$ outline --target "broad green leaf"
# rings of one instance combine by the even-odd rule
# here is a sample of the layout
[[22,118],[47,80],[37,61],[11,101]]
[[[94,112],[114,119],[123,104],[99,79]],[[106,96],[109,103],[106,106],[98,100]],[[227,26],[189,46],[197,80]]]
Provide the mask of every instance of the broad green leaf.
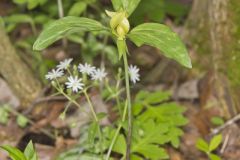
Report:
[[127,11],[128,16],[130,16],[137,7],[141,0],[128,0],[128,4],[127,8],[126,12]]
[[27,123],[28,123],[28,119],[24,116],[22,115],[18,115],[17,118],[17,124],[21,127],[23,128],[26,127]]
[[115,11],[119,11],[122,10],[126,11],[128,16],[130,16],[132,13],[136,8],[140,2],[142,0],[112,0],[112,3]]
[[4,146],[0,146],[0,148],[1,148],[8,152],[9,156],[12,160],[27,160],[24,154],[18,149],[17,148],[6,145]]
[[222,135],[220,134],[221,135],[217,135],[212,138],[209,145],[209,151],[213,151],[214,150],[221,144],[222,140]]
[[221,160],[221,158],[217,155],[210,153],[212,154],[209,154],[210,159],[213,160]]
[[185,46],[177,34],[170,30],[170,28],[165,25],[154,23],[145,23],[136,27],[129,33],[128,37],[138,46],[140,46],[144,44],[152,46],[157,48],[161,50],[166,57],[170,58],[175,60],[184,66],[190,68],[192,68],[191,61]]
[[113,5],[113,7],[115,11],[120,11],[118,10],[123,9],[122,2],[122,0],[111,0]]
[[38,160],[36,151],[35,151],[32,141],[30,141],[24,151],[24,155],[26,156],[27,160]]
[[97,21],[91,19],[80,17],[75,17],[69,16],[56,21],[55,21],[46,27],[42,33],[40,35],[34,44],[33,47],[34,50],[41,50],[47,47],[56,41],[70,34],[77,33],[75,32],[90,31],[102,31],[107,29],[102,25],[102,24]]
[[130,20],[133,23],[131,24],[137,25],[143,23],[147,20],[155,22],[162,22],[165,16],[164,3],[165,0],[142,0],[139,4],[134,13],[131,15]]
[[198,139],[196,143],[196,145],[197,149],[198,149],[206,153],[208,153],[208,149],[209,149],[208,145],[206,141],[202,139]]
[[79,16],[86,10],[87,4],[87,3],[81,1],[79,2],[74,3],[72,7],[70,9],[68,13],[69,16]]

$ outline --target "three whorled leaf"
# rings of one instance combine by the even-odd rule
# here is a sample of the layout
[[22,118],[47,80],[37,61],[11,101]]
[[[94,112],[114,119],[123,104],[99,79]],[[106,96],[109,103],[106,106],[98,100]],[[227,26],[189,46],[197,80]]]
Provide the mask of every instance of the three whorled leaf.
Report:
[[34,44],[33,47],[34,50],[41,50],[47,47],[56,41],[70,34],[72,34],[81,31],[100,31],[107,30],[107,28],[103,26],[100,22],[90,19],[81,17],[77,17],[69,16],[61,19],[57,20],[49,25],[40,35]]
[[176,33],[170,30],[170,28],[165,25],[154,23],[146,23],[139,25],[132,30],[128,35],[129,38],[138,46],[140,46],[144,44],[152,46],[157,48],[161,50],[163,54],[167,57],[175,60],[184,66],[190,68],[192,68],[191,61],[188,55],[186,48],[179,37]]

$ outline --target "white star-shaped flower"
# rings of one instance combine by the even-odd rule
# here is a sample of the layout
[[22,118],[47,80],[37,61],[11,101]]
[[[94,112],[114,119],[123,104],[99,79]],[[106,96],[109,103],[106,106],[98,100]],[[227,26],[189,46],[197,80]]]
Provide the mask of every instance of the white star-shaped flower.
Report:
[[57,70],[53,69],[51,71],[50,70],[46,76],[45,74],[45,78],[51,80],[58,78],[64,75],[63,71],[58,69]]
[[85,63],[83,66],[83,64],[79,64],[78,69],[80,70],[78,71],[84,74],[85,73],[88,75],[92,75],[94,73],[95,69],[95,67],[90,65],[90,64]]
[[67,59],[66,59],[62,61],[61,60],[59,65],[57,65],[57,68],[61,70],[63,69],[67,69],[70,65],[70,63],[74,60],[71,58]]
[[129,67],[129,71],[130,79],[134,84],[138,81],[140,81],[139,68],[136,66],[130,65]]
[[97,80],[102,81],[103,79],[104,78],[105,78],[107,74],[104,69],[99,69],[99,68],[95,70],[93,74],[91,74],[91,79],[93,80]]
[[83,89],[84,84],[82,83],[82,79],[78,79],[78,78],[76,75],[75,77],[71,76],[69,77],[68,78],[68,82],[64,83],[67,85],[67,88],[71,88],[73,91],[74,92],[78,92],[78,91]]

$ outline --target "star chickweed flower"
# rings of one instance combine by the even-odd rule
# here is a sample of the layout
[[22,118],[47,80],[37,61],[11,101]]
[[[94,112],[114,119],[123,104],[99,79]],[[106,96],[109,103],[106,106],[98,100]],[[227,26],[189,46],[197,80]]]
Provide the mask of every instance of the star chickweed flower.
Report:
[[58,78],[62,76],[64,75],[62,74],[64,74],[62,70],[56,69],[58,70],[52,69],[53,70],[49,71],[47,75],[45,75],[45,78],[51,80]]
[[93,74],[91,74],[92,81],[93,80],[97,80],[102,81],[102,79],[106,77],[107,74],[104,69],[99,69],[99,68],[95,70]]
[[73,59],[71,58],[67,59],[66,59],[62,61],[61,60],[59,65],[57,65],[57,68],[61,70],[63,69],[67,69],[70,65],[70,63],[71,63]]
[[79,64],[78,69],[80,70],[78,71],[84,74],[87,73],[85,74],[90,75],[94,74],[95,70],[95,67],[90,65],[91,64],[86,63],[83,65],[84,64]]
[[67,88],[71,88],[73,92],[78,92],[78,91],[83,89],[84,84],[82,83],[82,79],[81,78],[79,79],[76,75],[75,77],[71,76],[69,77],[68,78],[68,82],[64,83],[67,85]]
[[131,81],[135,84],[137,81],[140,81],[139,68],[136,66],[130,65],[128,71],[129,69],[129,73]]

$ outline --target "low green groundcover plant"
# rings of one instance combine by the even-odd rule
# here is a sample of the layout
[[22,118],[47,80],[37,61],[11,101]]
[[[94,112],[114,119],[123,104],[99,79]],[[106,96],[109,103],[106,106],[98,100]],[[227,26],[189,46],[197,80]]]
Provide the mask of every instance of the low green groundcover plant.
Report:
[[220,134],[215,136],[211,139],[209,144],[204,140],[202,139],[198,139],[197,143],[196,144],[197,149],[203,152],[208,156],[210,160],[221,160],[221,159],[218,155],[213,153],[215,149],[216,150],[219,147],[222,142],[222,135]]

